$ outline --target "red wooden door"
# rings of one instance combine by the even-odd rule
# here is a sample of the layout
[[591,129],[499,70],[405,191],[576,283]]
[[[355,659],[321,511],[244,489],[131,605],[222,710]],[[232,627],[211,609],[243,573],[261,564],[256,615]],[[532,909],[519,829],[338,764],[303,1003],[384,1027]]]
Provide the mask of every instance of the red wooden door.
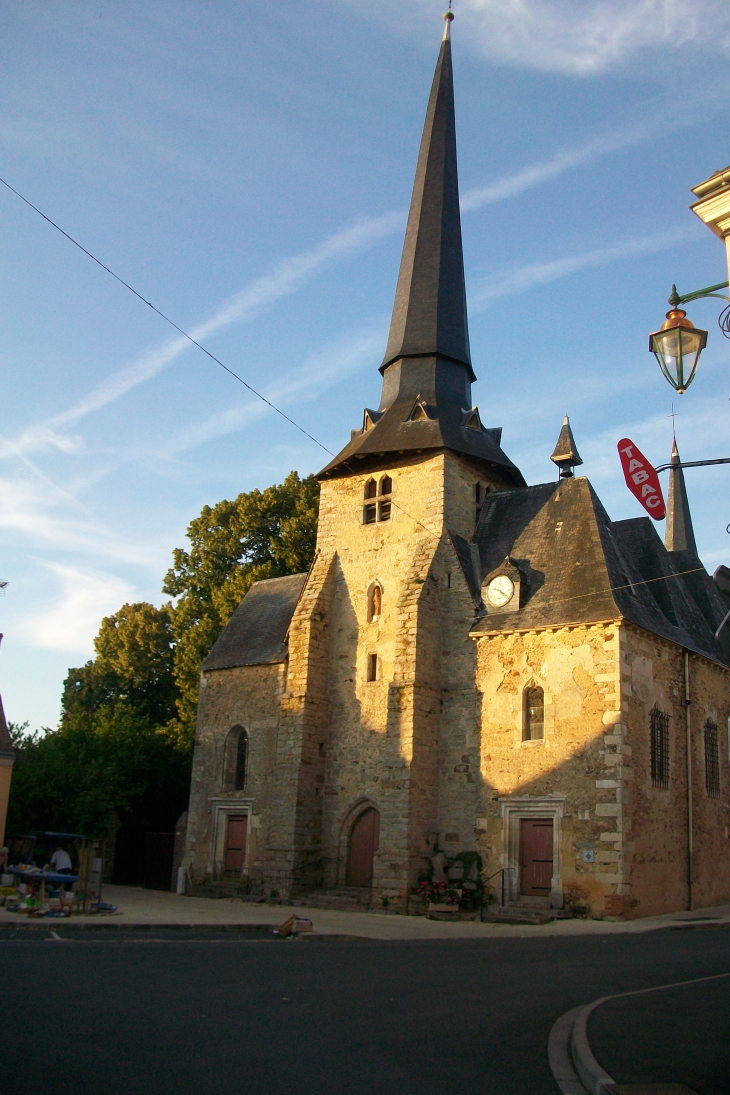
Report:
[[546,896],[550,894],[553,872],[553,822],[552,818],[542,819],[523,819],[521,821],[520,843],[521,893],[525,895]]
[[372,885],[373,869],[373,859],[379,843],[379,812],[374,808],[368,808],[357,818],[350,834],[346,881],[347,885],[355,887],[368,887]]
[[244,865],[246,845],[247,825],[247,815],[241,816],[228,816],[225,857],[225,864],[224,868],[226,872],[235,872],[240,874]]

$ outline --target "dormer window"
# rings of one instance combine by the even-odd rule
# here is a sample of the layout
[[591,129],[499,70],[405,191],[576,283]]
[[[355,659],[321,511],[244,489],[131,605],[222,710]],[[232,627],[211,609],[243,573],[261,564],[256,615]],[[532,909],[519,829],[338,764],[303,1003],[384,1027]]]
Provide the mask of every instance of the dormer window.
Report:
[[425,407],[419,396],[412,409],[408,418],[408,421],[420,421],[428,419],[428,415]]

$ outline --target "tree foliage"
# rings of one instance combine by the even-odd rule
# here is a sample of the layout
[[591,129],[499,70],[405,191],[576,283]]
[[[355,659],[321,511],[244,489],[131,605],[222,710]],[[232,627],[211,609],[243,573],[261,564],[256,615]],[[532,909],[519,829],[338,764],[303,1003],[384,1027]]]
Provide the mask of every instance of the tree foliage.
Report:
[[233,501],[224,500],[213,507],[206,506],[188,528],[190,550],[176,549],[173,554],[173,566],[165,577],[163,591],[176,599],[173,621],[176,643],[173,674],[179,691],[178,718],[183,733],[189,737],[194,731],[200,665],[240,601],[255,581],[307,571],[313,557],[316,541],[319,487],[312,475],[302,480],[293,470],[282,484],[241,494]]
[[302,479],[293,471],[282,484],[241,494],[235,500],[204,508],[188,528],[189,550],[176,549],[162,589],[177,601],[158,608],[148,603],[124,604],[116,614],[104,618],[94,644],[96,657],[81,667],[70,670],[64,686],[62,720],[58,729],[28,735],[26,726],[12,727],[16,753],[9,808],[8,832],[15,833],[46,829],[74,830],[101,837],[110,831],[116,816],[135,840],[145,831],[168,830],[187,805],[200,665],[243,596],[254,581],[308,570],[315,549],[319,487],[312,476]]
[[12,777],[7,832],[16,834],[41,830],[81,832],[94,837],[106,836],[114,829],[115,817],[144,810],[153,825],[161,814],[171,814],[173,821],[186,806],[189,785],[190,755],[177,738],[134,709],[126,699],[103,705],[93,713],[78,710],[67,716],[58,730],[28,734],[23,726],[11,728],[16,755]]
[[71,669],[64,685],[62,704],[64,715],[85,711],[90,713],[119,700],[128,701],[129,707],[158,725],[164,725],[175,716],[178,695],[173,676],[174,643],[173,612],[169,604],[158,608],[148,603],[124,604],[116,614],[104,618],[94,644],[97,657],[81,668]]

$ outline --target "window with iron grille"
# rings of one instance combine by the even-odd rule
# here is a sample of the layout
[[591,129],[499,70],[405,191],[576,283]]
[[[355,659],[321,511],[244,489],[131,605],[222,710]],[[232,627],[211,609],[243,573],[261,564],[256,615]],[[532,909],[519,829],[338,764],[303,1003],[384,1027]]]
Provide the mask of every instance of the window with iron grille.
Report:
[[705,779],[706,791],[709,797],[720,798],[720,779],[719,764],[718,731],[717,724],[709,718],[704,725]]
[[667,789],[669,785],[669,715],[661,711],[655,703],[651,711],[650,718],[651,772],[652,784],[657,787]]

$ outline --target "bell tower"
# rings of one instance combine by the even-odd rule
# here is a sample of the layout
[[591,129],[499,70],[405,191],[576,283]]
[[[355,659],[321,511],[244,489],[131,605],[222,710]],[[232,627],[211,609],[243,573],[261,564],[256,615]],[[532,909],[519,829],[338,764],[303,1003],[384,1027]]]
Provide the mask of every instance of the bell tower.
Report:
[[[469,545],[487,492],[525,487],[523,476],[501,449],[501,429],[485,427],[470,395],[474,375],[469,342],[459,201],[450,24],[453,17],[449,11],[427,107],[386,350],[380,369],[383,389],[377,409],[367,407],[347,446],[320,472],[321,491],[317,553],[289,630],[289,661],[272,794],[270,877],[293,877],[303,889],[319,884],[331,888],[370,878],[373,889],[391,903],[402,903],[421,865],[427,842],[438,831],[442,738],[455,736],[458,764],[475,732],[474,647],[468,635],[476,604],[459,559],[475,557]],[[476,783],[467,787],[466,798],[476,793]]]

